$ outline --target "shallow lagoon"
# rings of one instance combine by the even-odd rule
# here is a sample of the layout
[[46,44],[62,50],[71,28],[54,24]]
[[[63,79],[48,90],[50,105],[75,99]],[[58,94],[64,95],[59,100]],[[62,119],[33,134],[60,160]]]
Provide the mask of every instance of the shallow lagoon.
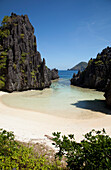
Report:
[[57,116],[64,117],[72,119],[72,118],[77,119],[81,119],[98,118],[102,116],[100,115],[105,115],[105,113],[109,113],[109,112],[106,108],[104,100],[103,92],[99,92],[91,89],[82,88],[74,86],[70,86],[70,82],[69,80],[72,75],[73,72],[68,71],[68,76],[66,71],[61,71],[63,72],[59,72],[60,78],[60,79],[52,82],[51,88],[42,90],[43,91],[37,90],[28,91],[22,92],[16,92],[6,95],[2,96],[1,101],[8,106],[18,108],[36,111],[40,112]]

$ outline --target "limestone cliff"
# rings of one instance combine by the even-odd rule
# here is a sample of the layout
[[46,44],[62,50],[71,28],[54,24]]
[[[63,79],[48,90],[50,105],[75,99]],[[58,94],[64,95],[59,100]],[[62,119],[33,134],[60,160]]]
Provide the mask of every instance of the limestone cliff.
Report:
[[20,16],[13,13],[12,13],[10,17],[6,16],[4,18],[2,22],[2,26],[0,28],[0,90],[3,90],[11,92],[14,91],[19,91],[31,89],[42,89],[46,87],[49,87],[51,83],[51,76],[52,72],[46,67],[45,63],[45,59],[42,61],[40,53],[37,50],[37,45],[36,38],[34,34],[34,29],[29,20],[27,15],[22,15]]
[[54,68],[54,69],[51,70],[51,80],[54,80],[59,78],[58,74],[58,70]]
[[107,105],[111,108],[111,81],[110,79],[107,83],[105,90],[105,92],[104,97],[105,95]]
[[97,55],[96,59],[91,59],[89,60],[87,68],[82,72],[78,72],[78,74],[77,75],[73,75],[73,78],[71,80],[71,84],[74,85],[84,87],[96,89],[101,91],[105,91],[106,85],[109,80],[111,80],[111,49],[110,47],[106,47],[108,48],[105,48],[102,52]]

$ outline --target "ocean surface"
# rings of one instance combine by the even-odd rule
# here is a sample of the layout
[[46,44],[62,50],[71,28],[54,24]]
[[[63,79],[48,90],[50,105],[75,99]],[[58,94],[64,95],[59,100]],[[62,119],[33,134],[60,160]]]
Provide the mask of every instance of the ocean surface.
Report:
[[58,81],[53,81],[52,86],[51,84],[51,88],[55,88],[53,89],[58,88],[64,88],[65,87],[70,88],[70,80],[73,76],[74,73],[77,74],[77,71],[72,71],[60,70],[58,71],[59,77],[60,77]]
[[42,90],[33,90],[21,92],[16,92],[2,96],[1,101],[8,106],[16,108],[31,110],[53,115],[72,119],[72,118],[77,119],[86,119],[95,118],[93,117],[99,118],[100,116],[101,115],[97,112],[101,112],[104,116],[108,111],[105,106],[105,102],[104,101],[105,99],[103,95],[104,93],[92,89],[82,88],[70,85],[70,79],[72,78],[73,74],[74,73],[78,73],[74,71],[70,71],[60,70],[59,73],[60,78],[58,80],[54,80],[50,88]]

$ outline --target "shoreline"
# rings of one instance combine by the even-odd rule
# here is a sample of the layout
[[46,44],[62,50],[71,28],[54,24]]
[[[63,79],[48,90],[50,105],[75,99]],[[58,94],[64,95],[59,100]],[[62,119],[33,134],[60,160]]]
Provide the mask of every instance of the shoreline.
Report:
[[[84,94],[83,90],[80,99],[76,99],[78,98],[77,94],[79,91],[79,95],[81,92],[81,88],[77,91],[76,95],[75,93],[70,93],[65,92],[61,90],[59,94],[56,90],[49,89],[46,89],[42,91],[30,90],[21,92],[7,93],[1,97],[1,102],[8,107],[34,112],[44,114],[42,113],[56,117],[71,119],[77,119],[81,120],[90,119],[97,119],[104,116],[106,114],[111,114],[111,111],[106,108],[104,104],[103,97],[101,99],[101,94],[99,98],[96,93],[96,97],[95,95],[95,91],[90,90],[92,94],[88,91],[89,94],[89,96],[84,96],[85,92]],[[68,93],[67,102],[63,99],[65,98]],[[87,91],[89,89],[85,89],[87,95]],[[75,94],[75,96],[73,95],[71,94]],[[75,91],[72,92],[76,92],[76,89]]]
[[[52,136],[53,131],[54,132],[61,132],[62,135],[74,134],[75,136],[76,141],[79,141],[83,139],[83,135],[88,132],[92,130],[92,129],[99,130],[105,129],[107,134],[111,136],[111,115],[104,115],[98,118],[92,119],[70,119],[56,116],[44,113],[20,109],[18,109],[7,106],[0,101],[0,127],[9,131],[13,131],[16,137],[16,139],[21,141],[28,142],[32,141],[34,142],[45,143],[48,145],[52,147],[51,143],[53,142],[51,141],[45,137],[45,135]],[[0,91],[0,97],[5,94],[9,94],[8,93]],[[80,110],[82,109],[78,109],[78,111]],[[89,111],[92,112],[94,111]]]

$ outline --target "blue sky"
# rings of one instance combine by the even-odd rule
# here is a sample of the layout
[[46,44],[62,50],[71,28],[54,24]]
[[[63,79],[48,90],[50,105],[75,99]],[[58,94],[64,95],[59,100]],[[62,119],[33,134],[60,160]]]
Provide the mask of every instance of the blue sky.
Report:
[[37,47],[41,54],[46,60],[47,66],[51,68],[66,69],[73,67],[76,64],[82,61],[88,61],[92,56],[92,58],[96,57],[97,53],[108,46],[111,46],[111,0],[29,0],[0,0],[0,21],[2,21],[3,17],[6,15],[10,16],[11,12],[21,15],[27,14],[31,22],[35,29],[35,34],[37,38]]

